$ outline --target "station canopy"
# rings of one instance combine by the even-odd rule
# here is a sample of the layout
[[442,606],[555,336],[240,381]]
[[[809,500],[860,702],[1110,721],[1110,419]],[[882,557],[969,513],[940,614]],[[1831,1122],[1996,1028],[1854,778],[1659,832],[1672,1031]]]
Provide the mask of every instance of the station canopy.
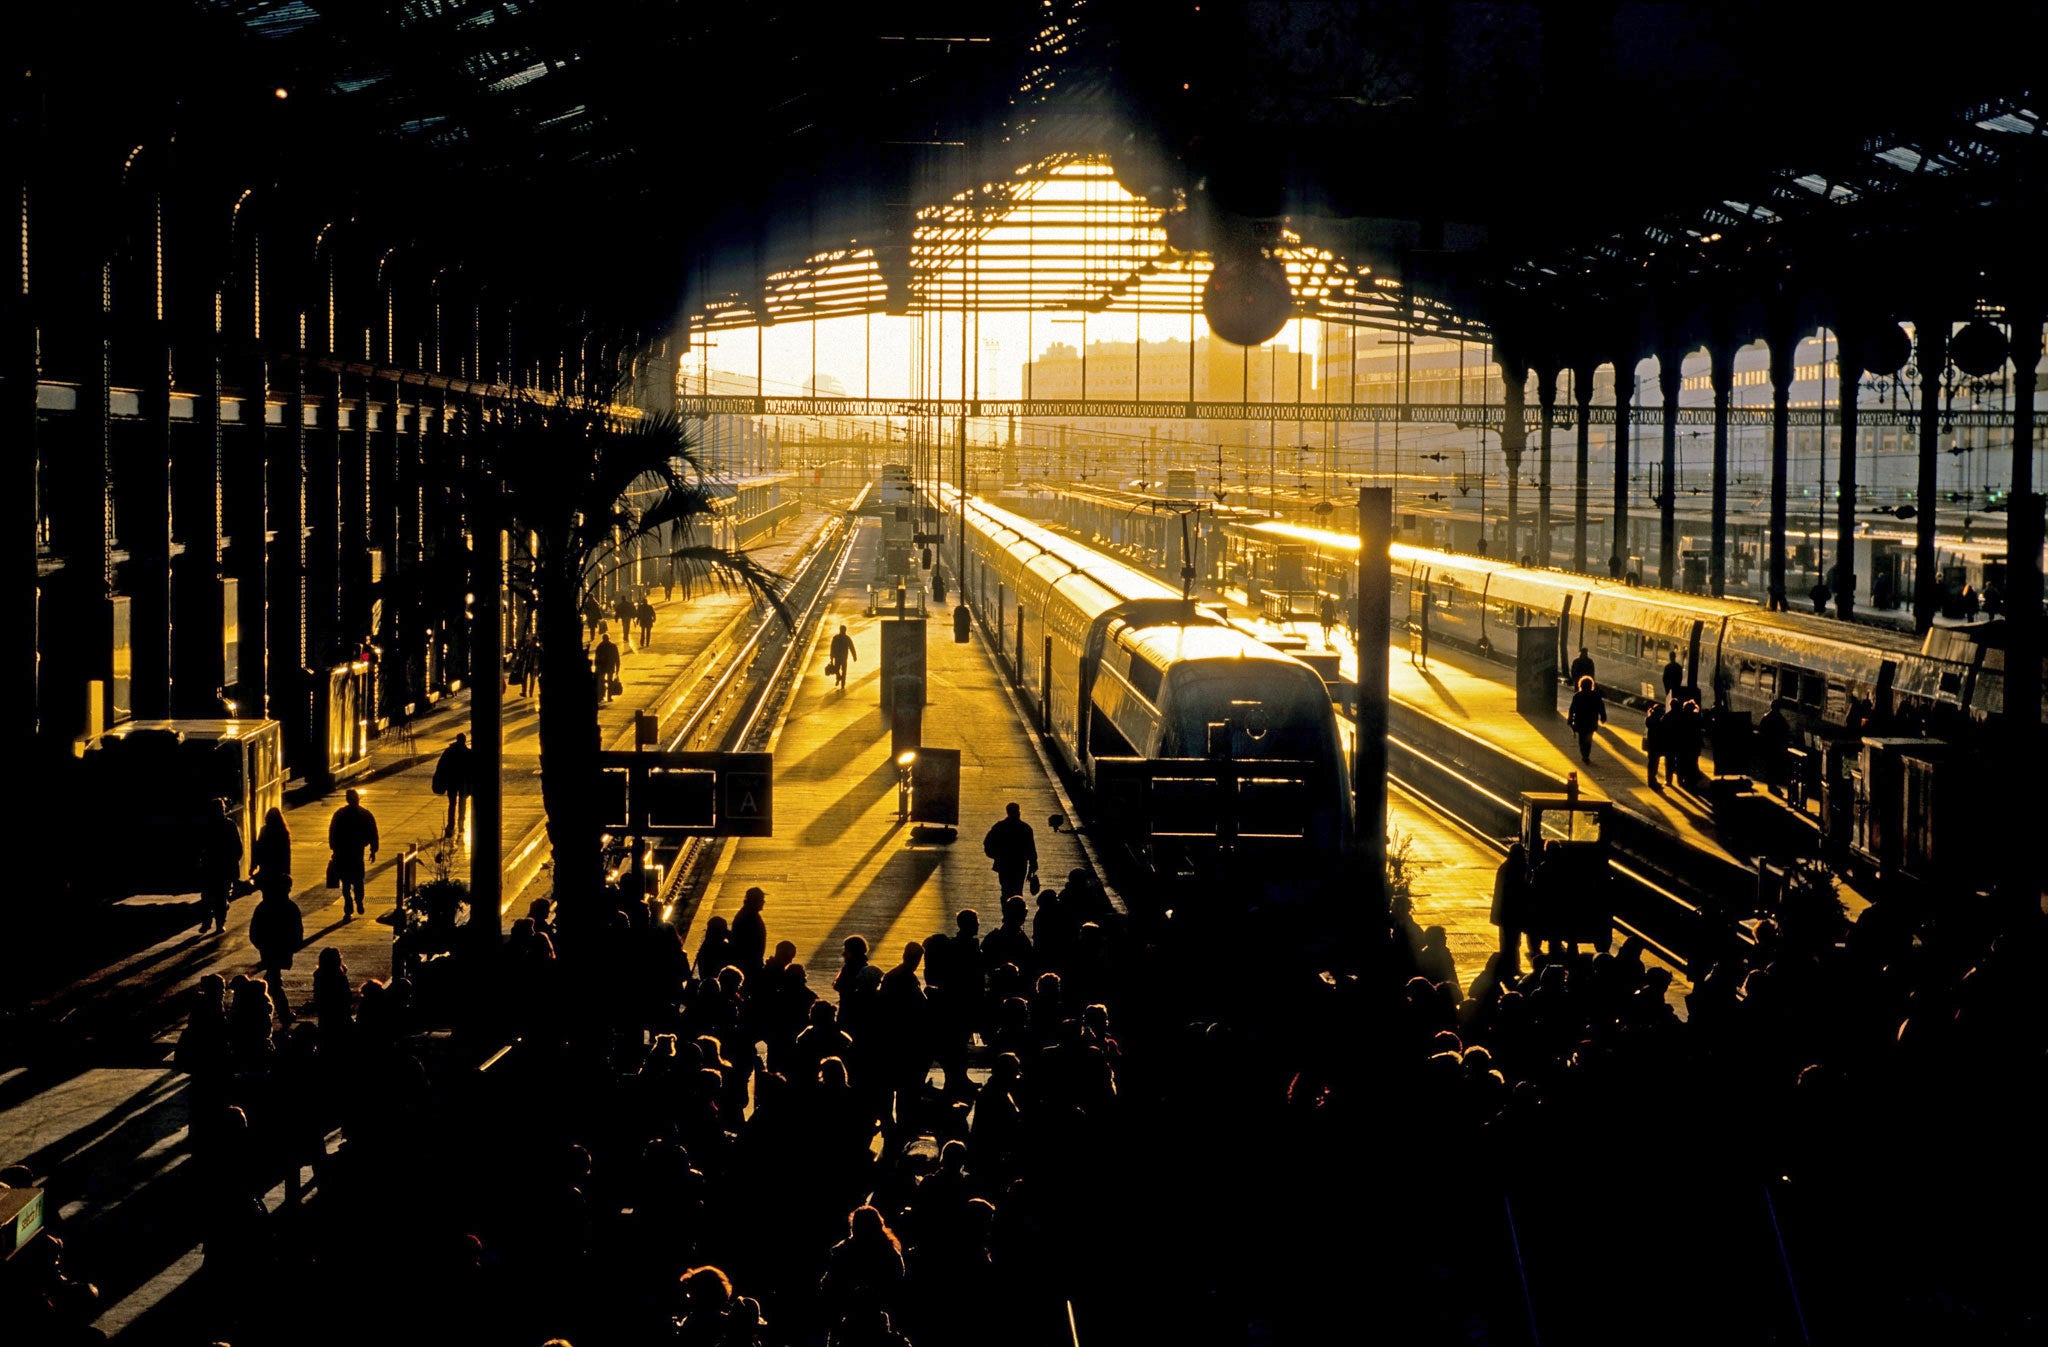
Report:
[[1597,4],[1232,0],[1040,0],[852,5],[625,0],[156,0],[152,3],[39,7],[29,21],[31,59],[85,93],[43,105],[58,143],[142,109],[175,123],[192,151],[247,176],[251,163],[366,226],[462,256],[465,266],[638,333],[960,304],[987,305],[1184,310],[1214,257],[1251,250],[1281,261],[1297,314],[1476,335],[1521,316],[1621,312],[1680,290],[1753,289],[1791,266],[1840,290],[1843,272],[1869,271],[1875,285],[1926,275],[1986,295],[2044,202],[2043,8],[2031,4],[1972,11],[1963,30],[1923,44],[1894,24],[1761,0]]

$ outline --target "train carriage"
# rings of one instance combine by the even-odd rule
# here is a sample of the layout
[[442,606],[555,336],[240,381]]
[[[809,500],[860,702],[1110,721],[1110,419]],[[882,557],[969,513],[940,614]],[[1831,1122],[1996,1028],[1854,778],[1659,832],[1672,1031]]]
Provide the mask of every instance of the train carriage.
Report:
[[963,507],[955,489],[935,487],[946,513],[964,517],[969,563],[965,590],[998,638],[1017,680],[1034,695],[1041,720],[1067,766],[1093,786],[1097,759],[1106,757],[1267,759],[1311,764],[1308,812],[1292,825],[1318,845],[1340,847],[1350,835],[1350,782],[1333,707],[1321,676],[1311,667],[1199,611],[1180,594],[1146,574],[973,497]]
[[[1997,651],[1938,627],[1922,641],[1892,629],[1791,612],[1771,612],[1750,603],[1630,586],[1616,581],[1394,543],[1394,618],[1418,621],[1427,601],[1432,638],[1507,660],[1516,649],[1515,630],[1531,623],[1557,624],[1559,632],[1558,667],[1561,677],[1580,646],[1591,651],[1604,692],[1645,699],[1661,695],[1663,668],[1674,653],[1685,670],[1685,685],[1702,689],[1710,703],[1762,716],[1778,698],[1798,706],[1806,718],[1840,729],[1859,700],[1881,709],[1907,697],[1982,721],[2002,711],[2002,668]],[[1329,588],[1338,572],[1356,572],[1356,536],[1281,522],[1240,518],[1223,525],[1239,565],[1256,567],[1261,556],[1306,549],[1303,565],[1313,582]]]

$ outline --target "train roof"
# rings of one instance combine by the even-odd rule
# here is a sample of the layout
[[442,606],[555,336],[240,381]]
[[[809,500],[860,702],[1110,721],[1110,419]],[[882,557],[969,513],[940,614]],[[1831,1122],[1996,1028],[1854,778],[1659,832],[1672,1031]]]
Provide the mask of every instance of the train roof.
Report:
[[1162,668],[1175,663],[1192,660],[1258,660],[1299,666],[1306,672],[1313,672],[1308,666],[1241,630],[1217,624],[1126,626],[1117,631],[1114,638],[1117,644],[1142,655],[1151,663]]
[[186,719],[151,719],[131,720],[106,728],[98,738],[105,739],[124,739],[136,733],[176,734],[186,741],[228,742],[253,737],[279,722],[264,718],[190,718]]
[[[1136,569],[1117,562],[1080,543],[1015,514],[992,505],[978,497],[969,496],[965,509],[984,529],[1013,535],[1007,542],[1022,542],[1066,568],[1067,572],[1084,576],[1120,603],[1151,599],[1180,599],[1180,593]],[[950,510],[959,508],[958,489],[941,484],[937,492]]]

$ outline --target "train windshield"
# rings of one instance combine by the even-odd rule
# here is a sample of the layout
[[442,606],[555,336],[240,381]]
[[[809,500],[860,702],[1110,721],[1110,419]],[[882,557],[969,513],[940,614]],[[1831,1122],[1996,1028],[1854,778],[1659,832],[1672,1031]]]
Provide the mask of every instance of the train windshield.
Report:
[[1271,660],[1232,660],[1191,660],[1173,667],[1161,705],[1161,756],[1263,758],[1320,761],[1330,756],[1334,734],[1332,703],[1320,678],[1309,668]]

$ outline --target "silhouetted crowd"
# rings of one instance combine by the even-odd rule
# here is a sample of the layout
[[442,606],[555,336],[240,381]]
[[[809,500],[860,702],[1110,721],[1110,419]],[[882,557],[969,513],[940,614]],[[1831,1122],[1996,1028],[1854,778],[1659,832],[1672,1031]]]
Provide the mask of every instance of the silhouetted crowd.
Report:
[[[1286,1246],[1275,1262],[1305,1296],[1349,1276],[1396,1341],[1621,1341],[1626,1324],[1652,1325],[1660,1342],[2025,1341],[2039,1336],[2048,1304],[2034,1270],[2045,1247],[2033,1214],[2048,1191],[2028,1103],[2048,1088],[2048,1021],[2037,984],[2048,952],[2040,911],[1961,902],[1926,910],[1881,902],[1849,924],[1826,882],[1757,924],[1677,998],[1672,970],[1631,937],[1609,953],[1580,949],[1519,970],[1513,954],[1493,953],[1461,992],[1438,928],[1421,928],[1398,901],[1381,948],[1360,977],[1309,981],[1284,1020],[1316,1028],[1287,1091],[1284,1189],[1389,1213],[1402,1238],[1363,1263],[1314,1239]],[[1401,1160],[1365,1140],[1391,1119]],[[1309,1208],[1281,1218],[1280,1228],[1305,1229]]]
[[[633,908],[562,934],[546,907],[517,923],[485,972],[421,1003],[430,978],[357,981],[324,951],[311,1001],[283,1029],[262,978],[202,979],[176,1057],[193,1090],[188,1198],[165,1217],[204,1242],[204,1265],[184,1294],[194,1342],[448,1341],[586,1347],[671,1340],[699,1346],[1325,1341],[1334,1334],[1405,1343],[1612,1341],[1634,1328],[1675,1342],[2039,1340],[2042,1167],[2028,1124],[2044,1075],[2040,916],[1874,907],[1850,926],[1824,894],[1763,923],[1673,1001],[1674,974],[1637,943],[1539,958],[1529,973],[1497,954],[1463,986],[1440,928],[1418,928],[1404,900],[1336,946],[1301,936],[1328,914],[1266,919],[1215,906],[1137,928],[1078,870],[1061,889],[1005,899],[992,929],[964,910],[952,929],[887,951],[846,935],[836,969],[806,969],[753,893],[733,920],[708,919],[693,957],[677,929]],[[88,1341],[91,1301],[43,1254],[39,1283],[9,1282],[22,1343]]]

